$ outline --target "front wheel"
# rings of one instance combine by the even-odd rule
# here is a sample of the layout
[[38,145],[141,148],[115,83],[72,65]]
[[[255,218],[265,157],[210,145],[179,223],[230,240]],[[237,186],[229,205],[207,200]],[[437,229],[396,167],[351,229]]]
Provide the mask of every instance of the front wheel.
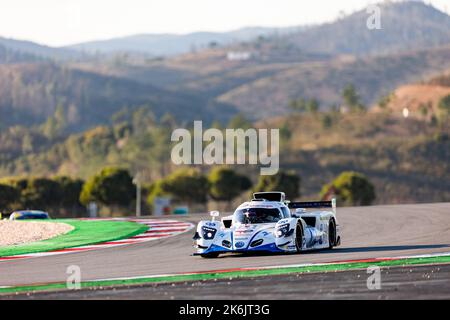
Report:
[[297,253],[299,253],[302,251],[303,243],[303,228],[301,223],[299,222],[298,221],[296,228],[296,233],[295,242]]

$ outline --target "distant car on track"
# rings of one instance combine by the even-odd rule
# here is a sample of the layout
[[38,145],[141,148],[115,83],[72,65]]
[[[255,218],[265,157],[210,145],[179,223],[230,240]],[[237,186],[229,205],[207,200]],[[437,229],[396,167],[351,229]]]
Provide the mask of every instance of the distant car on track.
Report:
[[48,213],[43,211],[33,210],[25,210],[21,211],[16,211],[12,213],[11,214],[9,218],[11,220],[28,220],[39,219],[41,220],[50,219],[50,217]]
[[[341,241],[340,228],[336,215],[336,201],[298,202],[290,202],[285,200],[285,194],[281,192],[262,192],[253,194],[253,199],[240,205],[232,216],[224,217],[220,222],[214,219],[219,216],[219,212],[211,211],[212,221],[199,221],[194,238],[197,251],[193,254],[208,258],[216,258],[222,253],[239,253],[262,252],[285,253],[299,253],[305,251],[332,248],[339,245]],[[320,208],[331,208],[331,210],[320,210]],[[290,211],[295,208],[295,212]]]

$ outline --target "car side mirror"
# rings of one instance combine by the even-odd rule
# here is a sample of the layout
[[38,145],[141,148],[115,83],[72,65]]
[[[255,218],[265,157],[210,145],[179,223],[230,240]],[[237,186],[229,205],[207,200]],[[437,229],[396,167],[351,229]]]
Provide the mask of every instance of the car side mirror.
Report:
[[211,218],[212,216],[212,221],[215,221],[215,218],[219,217],[220,214],[219,211],[211,211],[210,214]]

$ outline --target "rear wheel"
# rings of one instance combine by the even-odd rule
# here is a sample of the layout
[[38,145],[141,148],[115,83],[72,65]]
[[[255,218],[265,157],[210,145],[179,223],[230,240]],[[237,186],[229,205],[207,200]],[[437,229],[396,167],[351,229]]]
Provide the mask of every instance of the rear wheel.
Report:
[[336,225],[334,219],[331,219],[329,223],[328,238],[329,247],[327,248],[332,249],[336,244]]
[[301,223],[302,222],[297,222],[296,229],[296,235],[295,242],[297,253],[299,253],[302,251],[303,237],[303,227]]

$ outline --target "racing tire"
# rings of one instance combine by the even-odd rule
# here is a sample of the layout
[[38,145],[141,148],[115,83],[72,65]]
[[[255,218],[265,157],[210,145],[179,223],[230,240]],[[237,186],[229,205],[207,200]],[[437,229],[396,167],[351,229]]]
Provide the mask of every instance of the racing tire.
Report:
[[214,258],[217,258],[219,255],[220,254],[216,252],[212,252],[214,253],[202,254],[201,257],[204,258],[210,259]]
[[336,232],[336,224],[334,220],[335,219],[331,219],[329,223],[328,237],[328,241],[329,245],[328,249],[332,249],[336,244],[337,233]]
[[296,249],[297,253],[301,253],[302,249],[303,241],[303,227],[301,223],[302,222],[297,222],[296,229],[296,234],[295,241]]

